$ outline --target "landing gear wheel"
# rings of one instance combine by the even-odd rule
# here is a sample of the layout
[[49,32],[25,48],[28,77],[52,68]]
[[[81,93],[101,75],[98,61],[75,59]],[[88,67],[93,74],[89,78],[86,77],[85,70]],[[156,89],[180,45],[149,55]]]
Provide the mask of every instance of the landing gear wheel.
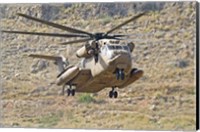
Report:
[[118,97],[118,92],[116,90],[113,94],[115,99],[116,98]]
[[120,78],[119,69],[117,69],[116,72],[116,77],[118,81]]
[[112,87],[112,89],[109,93],[109,97],[112,98],[114,97],[115,98],[119,97],[118,96],[118,92],[113,89],[116,87]]
[[69,89],[67,89],[67,95],[70,96],[71,92],[71,90]]
[[71,91],[71,95],[74,96],[75,94],[75,89],[72,89]]
[[125,76],[124,71],[123,69],[117,69],[116,72],[116,76],[117,80],[122,79],[120,80],[124,80]]
[[109,97],[112,98],[113,96],[113,91],[110,91],[109,93]]
[[69,96],[72,95],[70,96],[75,96],[76,89],[76,85],[67,85],[69,86],[67,90],[67,95]]
[[124,80],[125,76],[123,71],[121,74],[121,80]]
[[73,95],[71,96],[75,96],[75,89],[68,89],[67,92],[68,96]]

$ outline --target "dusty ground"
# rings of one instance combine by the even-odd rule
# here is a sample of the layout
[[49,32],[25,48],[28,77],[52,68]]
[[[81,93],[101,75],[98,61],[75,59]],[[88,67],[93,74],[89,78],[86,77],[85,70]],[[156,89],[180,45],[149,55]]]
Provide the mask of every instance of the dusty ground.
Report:
[[[66,56],[72,64],[76,64],[80,60],[76,58],[74,52],[83,44],[78,44],[75,46],[62,46],[55,44],[66,40],[57,38],[6,34],[1,34],[1,87],[2,91],[1,96],[1,113],[2,117],[0,122],[3,127],[17,127],[74,128],[124,129],[145,130],[194,130],[196,121],[195,118],[196,91],[195,78],[195,54],[196,56],[195,35],[196,31],[195,24],[195,2],[184,2],[183,4],[171,3],[166,3],[162,10],[149,11],[149,14],[130,24],[120,32],[134,35],[130,38],[136,44],[136,48],[133,53],[133,62],[134,66],[145,71],[144,76],[139,80],[133,84],[123,89],[118,89],[119,96],[116,100],[108,98],[109,88],[94,94],[77,93],[75,97],[60,96],[61,87],[55,86],[54,82],[57,74],[55,65],[51,62],[29,58],[26,55],[30,53],[42,53],[56,55],[62,54]],[[22,7],[19,5],[11,5],[5,8],[5,14],[0,21],[1,29],[12,29],[36,31],[62,32],[62,31],[16,17],[14,13],[19,12],[34,15],[46,19],[50,16],[45,16],[45,13],[54,10],[59,10],[58,14],[52,13],[55,17],[51,20],[61,24],[70,25],[88,31],[98,31],[105,30],[129,18],[136,13],[129,11],[125,16],[118,14],[112,17],[104,14],[104,7],[97,16],[94,8],[96,4],[86,4],[85,6],[78,4],[69,7],[55,8],[60,5],[45,8],[38,5],[27,5]],[[90,13],[94,10],[95,19]],[[39,69],[34,72],[34,68]]]

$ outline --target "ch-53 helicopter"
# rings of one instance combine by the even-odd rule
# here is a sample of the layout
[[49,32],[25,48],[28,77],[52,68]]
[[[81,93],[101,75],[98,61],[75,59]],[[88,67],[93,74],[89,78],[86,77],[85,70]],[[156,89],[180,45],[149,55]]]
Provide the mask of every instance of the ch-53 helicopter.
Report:
[[79,58],[82,58],[82,61],[76,65],[70,65],[64,56],[55,56],[35,54],[29,54],[30,57],[45,59],[49,60],[53,60],[58,67],[60,73],[55,81],[58,86],[63,86],[62,90],[63,96],[66,91],[66,87],[68,96],[72,95],[73,97],[75,94],[75,92],[81,92],[94,93],[109,87],[113,89],[109,93],[109,98],[118,98],[118,93],[115,88],[123,88],[129,85],[139,79],[143,75],[143,71],[133,67],[132,61],[131,54],[135,46],[132,42],[128,43],[124,43],[120,40],[128,35],[118,34],[109,34],[114,31],[146,14],[147,13],[141,13],[122,23],[106,32],[102,33],[92,33],[70,27],[61,25],[34,17],[24,14],[18,13],[19,16],[56,28],[73,33],[71,34],[45,33],[39,32],[16,31],[12,31],[2,30],[2,32],[7,33],[11,33],[32,35],[36,35],[56,37],[73,38],[78,37],[82,39],[59,43],[64,45],[85,42],[85,45],[76,52],[76,56]]

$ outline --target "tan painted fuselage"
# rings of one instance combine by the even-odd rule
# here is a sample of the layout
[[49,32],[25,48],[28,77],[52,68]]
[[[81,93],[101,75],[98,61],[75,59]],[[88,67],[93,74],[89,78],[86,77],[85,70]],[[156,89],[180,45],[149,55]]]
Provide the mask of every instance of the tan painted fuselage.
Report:
[[[102,45],[100,49],[100,52],[98,56],[98,62],[95,62],[95,58],[91,57],[83,59],[79,66],[74,66],[77,67],[73,69],[75,69],[79,68],[79,73],[69,75],[69,76],[73,76],[75,77],[68,82],[65,82],[65,83],[76,86],[76,92],[97,92],[107,87],[115,87],[122,88],[132,83],[138,79],[143,75],[143,71],[139,70],[134,70],[132,64],[131,52],[130,51],[127,46],[112,44],[108,44],[106,45]],[[123,80],[117,79],[116,74],[116,69],[123,69],[124,73],[125,76]]]
[[[55,81],[57,85],[65,87],[67,85],[76,87],[76,92],[86,92],[90,93],[97,92],[105,88],[110,87],[114,87],[123,88],[139,79],[143,74],[143,70],[137,70],[133,65],[133,61],[131,55],[131,51],[132,51],[131,47],[135,47],[127,44],[120,44],[119,41],[113,40],[103,39],[98,41],[99,48],[98,55],[98,61],[95,61],[94,56],[88,53],[94,53],[94,51],[87,50],[86,52],[87,48],[83,47],[77,51],[77,57],[83,58],[81,62],[77,66],[71,65],[67,65],[66,58],[57,56],[53,56],[41,55],[31,54],[30,57],[47,59],[55,61],[59,68],[61,73],[57,77],[56,81]],[[119,79],[117,76],[117,71],[120,70],[123,72],[123,79]],[[89,46],[94,46],[92,41]]]

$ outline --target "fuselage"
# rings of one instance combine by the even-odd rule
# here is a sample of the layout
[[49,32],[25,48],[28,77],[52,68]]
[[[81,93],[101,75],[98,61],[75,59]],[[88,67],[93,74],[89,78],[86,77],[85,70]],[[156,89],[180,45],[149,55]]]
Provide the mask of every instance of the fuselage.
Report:
[[114,43],[108,43],[104,45],[103,44],[100,48],[100,51],[98,57],[98,62],[95,62],[94,58],[93,57],[89,58],[84,58],[79,66],[84,69],[89,69],[91,70],[92,78],[90,79],[82,85],[78,86],[77,87],[78,91],[80,91],[82,89],[92,92],[99,91],[104,88],[106,87],[119,86],[123,85],[125,82],[125,80],[118,80],[116,79],[116,75],[115,73],[117,69],[123,69],[125,76],[128,76],[130,73],[132,69],[132,64],[131,53],[129,48],[127,45],[123,45]]
[[80,66],[85,69],[90,69],[93,77],[97,76],[100,74],[109,72],[110,73],[116,72],[114,71],[117,69],[124,69],[125,73],[126,73],[130,72],[132,65],[131,54],[128,46],[124,45],[113,45],[115,44],[110,45],[106,44],[108,45],[104,45],[100,48],[100,52],[98,56],[99,60],[96,63],[93,57],[89,58],[87,58],[83,59]]
[[[64,84],[71,85],[75,85],[76,87],[76,91],[79,92],[97,92],[107,87],[116,87],[121,88],[125,87],[138,79],[142,76],[143,72],[143,71],[139,70],[135,70],[132,65],[132,60],[130,48],[128,45],[124,44],[120,44],[119,41],[115,41],[101,40],[103,41],[99,41],[99,46],[98,61],[96,61],[94,56],[86,57],[80,62],[78,66],[72,66],[67,69],[58,77],[57,82],[58,85],[62,85]],[[79,55],[85,55],[84,47],[83,49],[79,50],[81,51]]]

